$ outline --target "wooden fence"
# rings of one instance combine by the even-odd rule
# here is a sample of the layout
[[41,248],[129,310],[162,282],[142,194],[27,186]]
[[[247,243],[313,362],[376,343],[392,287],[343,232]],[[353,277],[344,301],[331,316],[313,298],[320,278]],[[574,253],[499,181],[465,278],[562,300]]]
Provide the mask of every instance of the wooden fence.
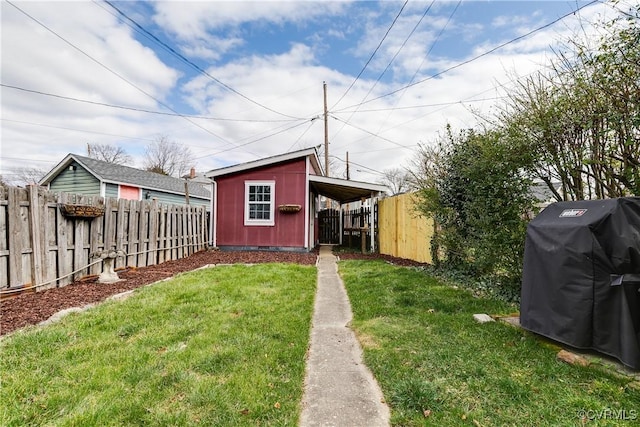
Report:
[[361,207],[357,209],[343,211],[335,209],[327,209],[323,210],[318,213],[319,232],[319,242],[322,244],[340,244],[343,246],[356,249],[360,249],[364,252],[371,250],[371,231],[372,227],[371,220],[373,214],[373,228],[377,230],[378,223],[377,208],[377,203],[373,209],[366,207]]
[[[32,186],[26,189],[0,186],[0,293],[9,294],[21,289],[42,289],[66,285],[84,276],[102,273],[102,262],[90,256],[101,250],[123,250],[127,256],[116,259],[115,267],[142,267],[185,257],[206,247],[208,234],[207,212],[204,207],[159,204],[155,201],[134,201],[50,192],[41,187]],[[78,206],[87,208],[73,216],[71,209]]]
[[419,216],[415,209],[413,194],[410,193],[387,198],[378,202],[379,228],[379,253],[426,263],[432,263],[431,254],[431,241],[434,229],[434,224],[432,219]]

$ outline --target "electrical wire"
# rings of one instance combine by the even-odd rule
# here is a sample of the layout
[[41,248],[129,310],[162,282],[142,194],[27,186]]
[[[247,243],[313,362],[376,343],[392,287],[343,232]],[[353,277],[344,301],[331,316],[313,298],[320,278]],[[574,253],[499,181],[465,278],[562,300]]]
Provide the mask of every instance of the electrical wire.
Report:
[[[351,160],[349,160],[348,164],[352,164],[363,168],[369,171],[370,172],[381,175],[384,175],[384,173],[380,171],[373,169],[358,163],[354,162]],[[348,162],[347,161],[338,157],[334,155],[330,155],[329,157],[334,158],[346,164]]]
[[178,112],[162,101],[158,99],[110,68],[81,49],[63,37],[40,21],[32,16],[9,0],[5,1],[33,21],[48,31],[56,37],[100,66],[125,82],[156,102],[179,116],[195,126],[203,130],[207,133],[223,141],[233,145],[233,143],[220,136],[190,119],[190,118]]
[[31,89],[24,88],[7,84],[0,83],[0,86],[3,87],[34,94],[52,97],[65,100],[113,108],[159,115],[179,117],[188,117],[194,119],[198,119],[216,121],[243,122],[255,123],[288,122],[297,121],[297,119],[260,120],[250,119],[237,119],[191,115],[179,113],[173,113],[149,110],[140,108],[123,106],[99,102],[82,99],[49,93]]
[[[447,102],[436,103],[415,105],[411,106],[370,109],[361,110],[357,109],[353,110],[341,110],[337,112],[333,112],[333,114],[344,114],[357,112],[361,113],[372,112],[380,112],[389,111],[404,110],[425,108],[445,106],[456,105],[463,103],[470,103],[490,101],[495,101],[508,98],[505,96],[495,96],[486,98],[474,99],[462,100]],[[496,88],[492,88],[487,91],[492,91]]]
[[102,132],[92,131],[78,129],[66,127],[50,125],[32,122],[15,120],[8,119],[4,118],[0,118],[0,121],[10,122],[35,126],[57,129],[66,130],[85,133],[99,135],[109,136],[128,139],[146,141],[155,141],[154,139],[134,137],[127,136],[123,135],[106,133]]
[[351,84],[331,109],[332,110],[339,104],[353,87],[362,75],[365,70],[379,49],[400,16],[407,4],[409,0],[405,0],[405,2],[387,30],[385,34],[359,73]]
[[390,139],[386,138],[360,127],[346,121],[335,116],[331,115],[331,117],[345,124],[361,131],[369,134],[375,137],[391,143],[405,149],[410,149],[410,147],[401,144],[397,142]]
[[291,151],[295,145],[299,143],[299,142],[306,134],[311,128],[316,121],[317,120],[311,120],[308,127],[304,130],[304,131],[294,142],[286,151],[286,153],[291,152]]
[[[449,16],[445,25],[443,25],[435,39],[431,44],[431,45],[423,57],[421,62],[415,71],[409,82],[409,83],[413,83],[424,63],[442,36],[461,4],[463,0],[459,0],[459,1]],[[396,103],[397,104],[406,92],[406,88],[402,95],[400,95]]]
[[551,26],[591,5],[601,2],[601,0],[593,0],[588,3],[579,7],[571,12],[567,13],[552,21],[526,33],[492,48],[467,60],[461,62],[439,72],[416,82],[412,82],[393,91],[360,103],[345,107],[340,111],[357,107],[392,95],[409,88],[423,83],[463,66],[489,55],[511,44],[526,38],[535,33]]
[[[415,32],[424,19],[431,8],[435,0],[433,0],[426,9],[418,21],[414,26],[394,55],[380,74],[374,83],[370,88],[366,94],[362,99],[363,102],[371,93],[391,66],[406,44]],[[332,139],[335,139],[336,137],[342,130],[346,124],[343,124],[341,128],[333,135]],[[357,107],[351,114],[347,121],[348,123],[358,109]],[[381,123],[380,129],[383,125]]]
[[192,67],[200,73],[206,76],[229,91],[258,106],[276,114],[292,119],[299,120],[303,118],[288,115],[275,110],[260,103],[252,99],[235,89],[221,81],[193,62],[171,47],[134,20],[108,0],[103,1],[112,8],[122,17],[128,21],[140,31],[149,37],[160,45],[173,55]]
[[300,123],[296,124],[287,128],[253,140],[240,144],[234,144],[234,146],[229,148],[220,150],[210,154],[206,154],[201,156],[195,157],[195,159],[205,158],[206,157],[215,156],[222,153],[234,150],[238,148],[244,147],[274,136],[288,131],[303,125],[308,121],[313,121],[317,118],[313,118]]

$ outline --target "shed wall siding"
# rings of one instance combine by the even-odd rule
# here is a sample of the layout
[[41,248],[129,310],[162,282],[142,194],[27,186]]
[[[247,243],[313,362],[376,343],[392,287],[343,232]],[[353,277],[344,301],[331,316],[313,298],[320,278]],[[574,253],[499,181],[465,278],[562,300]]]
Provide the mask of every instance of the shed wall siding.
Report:
[[56,192],[62,192],[89,195],[100,195],[100,181],[92,175],[77,163],[74,162],[70,165],[75,167],[75,170],[70,170],[69,167],[65,168],[50,184],[50,190]]
[[[305,248],[305,218],[307,214],[307,206],[305,206],[306,184],[306,166],[305,159],[301,159],[291,162],[249,171],[226,177],[217,178],[218,194],[216,218],[217,218],[217,246],[301,248]],[[275,181],[275,199],[274,226],[244,226],[245,182],[249,180],[262,181]],[[297,204],[302,206],[301,211],[296,213],[282,213],[278,211],[278,206],[284,204]]]

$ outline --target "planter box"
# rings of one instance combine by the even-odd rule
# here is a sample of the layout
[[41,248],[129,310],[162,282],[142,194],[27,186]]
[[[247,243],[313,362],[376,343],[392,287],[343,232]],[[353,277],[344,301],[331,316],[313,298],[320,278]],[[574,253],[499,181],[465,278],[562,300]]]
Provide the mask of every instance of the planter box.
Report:
[[301,209],[301,205],[293,204],[283,204],[285,205],[280,205],[278,206],[278,210],[282,213],[296,213],[300,211]]
[[65,217],[89,218],[93,218],[98,217],[104,215],[105,210],[104,206],[78,205],[70,204],[59,204],[60,210]]

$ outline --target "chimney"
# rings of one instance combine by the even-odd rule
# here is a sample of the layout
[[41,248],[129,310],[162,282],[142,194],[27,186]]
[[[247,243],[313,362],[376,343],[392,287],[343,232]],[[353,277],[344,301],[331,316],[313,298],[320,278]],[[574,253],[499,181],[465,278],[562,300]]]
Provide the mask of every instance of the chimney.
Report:
[[193,166],[190,170],[190,174],[189,177],[190,179],[194,179],[196,176],[196,172],[194,167]]

